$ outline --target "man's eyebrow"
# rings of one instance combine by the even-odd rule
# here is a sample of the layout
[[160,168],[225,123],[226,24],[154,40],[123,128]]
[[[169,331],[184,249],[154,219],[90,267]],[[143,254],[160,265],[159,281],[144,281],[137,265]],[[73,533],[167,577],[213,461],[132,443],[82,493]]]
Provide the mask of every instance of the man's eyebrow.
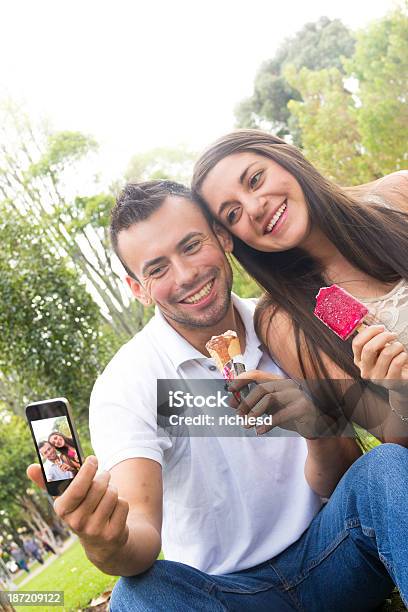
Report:
[[195,231],[191,231],[193,232],[189,232],[183,239],[179,241],[176,248],[178,249],[183,246],[193,238],[196,237],[202,237],[205,235],[201,232]]
[[161,256],[148,261],[143,265],[142,272],[143,277],[148,269],[149,268],[160,263],[164,262],[166,258],[165,256]]
[[[143,266],[142,271],[142,275],[145,275],[146,271],[151,267],[158,264],[162,263],[167,260],[166,256],[161,256],[147,261]],[[176,248],[179,249],[182,247],[193,238],[199,236],[201,237],[205,235],[201,232],[193,231],[190,232],[182,239],[177,243]]]
[[[258,161],[254,161],[246,167],[242,173],[239,178],[239,182],[242,186],[246,178],[246,176],[251,167],[258,163]],[[221,214],[227,206],[234,203],[233,199],[222,203],[218,211],[218,215],[221,216]]]

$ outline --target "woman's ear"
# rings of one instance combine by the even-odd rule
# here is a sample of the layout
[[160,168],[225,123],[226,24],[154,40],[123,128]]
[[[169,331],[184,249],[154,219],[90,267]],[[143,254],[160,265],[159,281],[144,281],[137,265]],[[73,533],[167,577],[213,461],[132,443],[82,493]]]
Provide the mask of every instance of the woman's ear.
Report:
[[126,281],[134,297],[144,306],[149,306],[152,304],[152,300],[140,283],[135,279],[129,276],[126,276]]
[[217,221],[213,220],[213,230],[224,251],[227,253],[232,253],[234,244],[233,245],[233,240],[232,236],[228,230]]

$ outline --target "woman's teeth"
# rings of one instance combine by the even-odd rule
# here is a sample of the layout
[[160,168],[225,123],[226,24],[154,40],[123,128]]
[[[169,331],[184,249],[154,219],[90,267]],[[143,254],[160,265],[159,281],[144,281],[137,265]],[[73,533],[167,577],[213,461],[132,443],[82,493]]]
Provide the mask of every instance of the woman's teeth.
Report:
[[266,228],[265,233],[267,233],[271,232],[273,228],[287,207],[287,202],[285,199],[285,201],[277,211]]
[[200,290],[200,291],[193,295],[183,300],[183,302],[185,302],[191,304],[197,303],[209,294],[212,288],[214,282],[213,280],[209,282]]

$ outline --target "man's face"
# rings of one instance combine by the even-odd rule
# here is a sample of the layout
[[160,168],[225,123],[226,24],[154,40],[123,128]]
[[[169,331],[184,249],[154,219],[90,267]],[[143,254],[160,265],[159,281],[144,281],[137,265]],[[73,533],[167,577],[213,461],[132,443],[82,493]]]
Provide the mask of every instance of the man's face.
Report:
[[56,449],[52,447],[48,442],[41,447],[40,451],[44,458],[49,459],[47,460],[53,461],[55,460],[57,456]]
[[128,282],[136,298],[146,304],[149,298],[159,307],[163,315],[169,320],[190,328],[214,326],[226,315],[230,304],[232,283],[232,271],[223,249],[232,250],[232,240],[224,230],[220,229],[216,236],[198,206],[183,197],[169,196],[158,210],[153,213],[147,220],[137,223],[119,234],[118,243],[120,253],[127,266],[135,275],[139,282],[128,278]]

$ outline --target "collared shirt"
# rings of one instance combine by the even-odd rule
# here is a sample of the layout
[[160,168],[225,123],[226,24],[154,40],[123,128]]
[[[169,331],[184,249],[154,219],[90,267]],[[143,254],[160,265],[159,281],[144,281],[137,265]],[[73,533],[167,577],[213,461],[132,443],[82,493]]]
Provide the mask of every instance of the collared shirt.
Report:
[[[103,469],[107,469],[128,458],[143,457],[158,461],[163,467],[163,512],[162,543],[166,559],[182,562],[209,573],[220,574],[233,572],[252,567],[278,554],[299,538],[321,506],[320,498],[311,490],[305,479],[304,468],[307,452],[306,442],[303,438],[291,435],[279,437],[169,437],[158,431],[156,385],[158,379],[193,379],[222,378],[209,357],[202,354],[177,333],[157,310],[152,320],[129,342],[120,349],[95,384],[90,403],[90,428],[92,445]],[[246,345],[243,357],[247,371],[255,368],[280,374],[279,369],[262,347],[253,327],[254,300],[244,300],[233,295],[233,302],[241,317],[246,331]]]
[[44,464],[44,468],[48,481],[55,481],[60,480],[69,479],[73,478],[73,473],[69,471],[65,471],[60,468],[56,463],[54,463],[47,459]]

